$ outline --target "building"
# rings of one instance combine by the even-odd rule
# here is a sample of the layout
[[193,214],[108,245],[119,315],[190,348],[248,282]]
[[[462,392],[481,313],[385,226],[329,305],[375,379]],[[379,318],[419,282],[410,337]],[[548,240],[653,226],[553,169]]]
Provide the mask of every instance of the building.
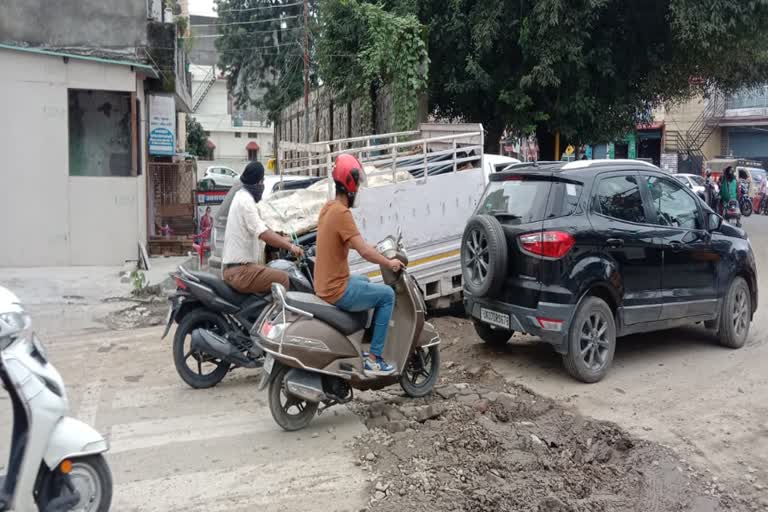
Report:
[[[4,159],[6,183],[0,207],[0,215],[7,220],[5,232],[6,250],[0,253],[0,266],[116,265],[138,257],[140,244],[146,244],[153,230],[152,189],[148,174],[154,160],[172,160],[184,147],[184,135],[176,130],[177,115],[191,108],[191,87],[183,51],[176,45],[177,30],[170,13],[156,0],[105,0],[97,4],[72,0],[52,3],[39,0],[7,0],[0,4],[0,78],[0,109],[6,121],[0,125],[0,146]],[[156,156],[147,142],[158,115],[149,108],[157,97],[171,107],[162,130],[168,156]]]
[[210,165],[223,165],[240,172],[249,160],[265,161],[273,156],[273,127],[267,118],[266,113],[254,108],[238,109],[228,89],[226,79],[217,67],[218,55],[214,42],[216,37],[215,27],[216,17],[193,16],[191,26],[194,43],[191,53],[193,65],[191,64],[193,100],[192,115],[203,127],[208,138],[209,155],[200,159],[198,166],[201,173]]

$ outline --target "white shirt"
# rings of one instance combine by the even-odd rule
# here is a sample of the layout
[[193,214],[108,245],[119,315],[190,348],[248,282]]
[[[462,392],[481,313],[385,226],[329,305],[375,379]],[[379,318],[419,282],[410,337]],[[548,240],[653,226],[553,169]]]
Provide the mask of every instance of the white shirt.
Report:
[[251,263],[264,264],[265,258],[265,243],[258,237],[269,229],[262,219],[255,201],[248,191],[242,189],[236,192],[229,210],[225,232],[223,253],[222,260],[224,265],[238,263]]

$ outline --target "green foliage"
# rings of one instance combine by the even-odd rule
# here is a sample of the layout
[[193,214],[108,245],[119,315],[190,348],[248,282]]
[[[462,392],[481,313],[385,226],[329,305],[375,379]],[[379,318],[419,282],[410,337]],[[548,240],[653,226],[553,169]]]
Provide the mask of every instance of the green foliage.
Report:
[[207,137],[202,126],[195,118],[190,115],[186,115],[186,134],[187,132],[186,148],[187,152],[198,157],[202,157],[208,154],[207,141]]
[[319,69],[324,82],[347,100],[369,96],[372,103],[380,89],[386,85],[391,86],[396,130],[411,129],[415,126],[419,93],[425,89],[427,83],[428,59],[424,29],[414,14],[397,14],[415,6],[415,1],[402,2],[392,6],[393,12],[386,10],[384,6],[359,0],[322,0],[320,15],[320,38],[318,44]]
[[[271,121],[276,121],[282,108],[303,94],[303,49],[304,43],[303,5],[276,0],[215,0],[216,8],[219,13],[219,32],[223,35],[215,41],[220,54],[218,65],[223,69],[237,106],[242,109],[252,106],[266,110]],[[310,32],[314,30],[316,15],[316,0],[310,0]],[[310,83],[316,85],[317,77],[313,66],[310,70]],[[314,37],[310,37],[310,55],[314,52],[312,44]]]
[[651,0],[643,2],[620,0],[425,0],[418,2],[418,17],[429,29],[430,74],[429,85],[430,107],[438,116],[483,122],[489,133],[486,140],[494,145],[505,126],[523,132],[553,133],[557,128],[569,139],[582,141],[608,140],[648,118],[652,108],[663,103],[681,101],[715,87],[727,90],[764,81],[768,75],[768,33],[760,28],[768,25],[768,0]]
[[147,287],[149,283],[146,277],[145,273],[139,270],[135,270],[131,272],[130,277],[133,288],[132,292],[134,295],[139,294]]

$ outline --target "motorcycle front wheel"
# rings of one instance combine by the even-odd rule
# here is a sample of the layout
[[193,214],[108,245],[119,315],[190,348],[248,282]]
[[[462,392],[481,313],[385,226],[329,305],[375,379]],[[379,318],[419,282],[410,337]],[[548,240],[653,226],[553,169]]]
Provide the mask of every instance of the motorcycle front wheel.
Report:
[[743,200],[740,206],[741,212],[743,216],[747,217],[751,216],[753,209],[752,202],[749,200]]
[[[72,466],[68,476],[72,485],[79,496],[79,501],[73,507],[68,509],[74,512],[108,512],[111,506],[113,491],[113,484],[111,472],[105,458],[101,455],[95,455],[81,458],[71,459]],[[70,489],[62,483],[57,473],[58,468],[53,472],[49,473],[41,491],[39,499],[40,510],[44,510],[51,504],[72,495]]]
[[289,367],[275,364],[274,373],[270,381],[268,393],[270,411],[277,424],[286,431],[295,431],[303,429],[309,424],[316,414],[319,404],[315,402],[310,402],[288,394],[284,383],[286,375],[290,369]]

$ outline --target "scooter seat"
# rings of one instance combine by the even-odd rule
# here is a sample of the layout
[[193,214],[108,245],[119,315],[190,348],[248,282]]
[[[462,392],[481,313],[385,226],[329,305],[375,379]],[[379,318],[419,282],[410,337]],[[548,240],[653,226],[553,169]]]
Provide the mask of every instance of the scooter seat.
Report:
[[342,334],[346,336],[365,329],[368,321],[369,312],[367,311],[352,313],[344,311],[312,294],[297,292],[289,292],[286,296],[286,304],[295,308],[305,311],[339,331]]
[[204,284],[210,287],[218,295],[225,300],[238,307],[253,295],[239,293],[222,279],[217,276],[216,275],[204,272],[189,272],[195,277],[199,279]]

